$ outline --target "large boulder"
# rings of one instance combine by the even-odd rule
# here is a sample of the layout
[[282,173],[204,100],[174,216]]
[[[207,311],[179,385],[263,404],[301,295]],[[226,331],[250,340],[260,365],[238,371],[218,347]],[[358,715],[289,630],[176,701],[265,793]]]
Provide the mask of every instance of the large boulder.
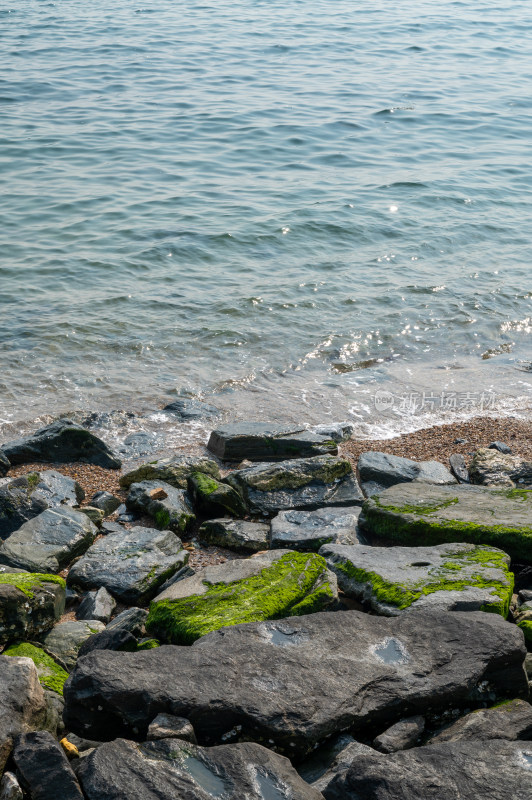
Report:
[[314,554],[301,554],[278,549],[244,560],[235,560],[209,566],[190,577],[174,583],[152,602],[146,624],[147,631],[163,641],[175,644],[189,644],[204,635],[224,627],[238,624],[322,611],[337,600],[336,578],[327,570],[324,559]]
[[0,477],[4,477],[9,471],[11,465],[7,457],[4,452],[0,448]]
[[431,737],[429,744],[440,742],[476,739],[485,739],[532,740],[532,705],[521,698],[499,704],[491,708],[479,709],[464,716]]
[[355,611],[342,611],[234,626],[201,638],[191,647],[164,646],[140,653],[94,652],[79,660],[65,685],[65,724],[80,735],[100,740],[122,735],[142,739],[152,719],[163,710],[190,720],[201,744],[216,744],[235,738],[265,741],[297,758],[328,737],[345,730],[370,735],[407,716],[475,706],[490,699],[528,696],[528,684],[523,667],[525,652],[522,633],[498,615],[479,612],[432,613],[411,610],[397,618],[377,617]]
[[135,527],[119,533],[111,533],[95,542],[82,558],[74,564],[68,575],[68,584],[88,589],[104,587],[115,597],[126,604],[143,604],[153,597],[160,586],[188,561],[188,552],[182,548],[181,540],[171,531],[160,531],[153,528]]
[[348,460],[331,456],[319,456],[314,458],[289,460],[276,464],[263,464],[231,472],[225,480],[241,493],[251,513],[255,514],[274,515],[284,510],[295,509],[310,510],[328,506],[360,506],[364,499]]
[[208,546],[217,546],[245,553],[254,553],[268,549],[270,528],[268,524],[248,521],[220,518],[206,521],[200,526],[198,537],[201,543]]
[[121,739],[101,745],[83,760],[78,773],[87,800],[158,800],[169,798],[184,800],[207,800],[231,798],[246,800],[323,800],[322,795],[303,781],[287,759],[258,744],[250,743],[232,744],[211,748],[202,748],[178,738],[166,738],[139,744]]
[[23,786],[32,800],[80,800],[84,800],[79,784],[61,747],[48,731],[36,731],[18,736],[13,752],[13,758]]
[[498,489],[466,485],[446,486],[434,486],[413,483],[395,485],[375,497],[367,499],[363,506],[366,526],[376,535],[410,546],[456,542],[470,542],[498,547],[516,559],[532,561],[532,492],[516,489]]
[[105,443],[87,429],[78,425],[67,419],[60,419],[37,431],[29,437],[22,438],[2,445],[2,449],[12,465],[36,462],[58,463],[75,462],[84,462],[110,469],[119,469],[122,462],[116,457]]
[[51,628],[65,610],[65,581],[59,576],[48,574],[33,574],[21,571],[5,572],[0,571],[0,644],[13,640],[38,637],[43,632]]
[[132,484],[147,481],[156,481],[166,483],[176,488],[187,489],[187,478],[194,472],[201,472],[216,479],[220,478],[219,468],[215,461],[204,457],[193,457],[182,455],[161,459],[140,465],[120,477],[120,487],[127,490]]
[[496,486],[512,488],[517,484],[532,485],[532,462],[510,454],[501,452],[496,449],[488,448],[482,448],[474,453],[469,470],[471,481],[475,484],[480,484],[488,486]]
[[0,545],[0,563],[36,572],[59,572],[75,558],[83,553],[92,543],[97,533],[97,528],[86,515],[66,506],[48,509],[24,524]]
[[44,724],[46,716],[46,704],[43,689],[39,682],[37,671],[32,661],[27,658],[11,658],[0,654],[0,775],[12,749],[14,739],[21,734],[40,727]]
[[126,504],[129,509],[143,512],[151,516],[160,530],[168,529],[181,534],[196,519],[190,505],[187,494],[182,489],[177,489],[166,483],[154,481],[143,481],[131,485]]
[[270,539],[272,548],[288,548],[296,550],[317,552],[322,545],[329,543],[352,545],[365,541],[358,525],[361,509],[357,507],[349,508],[332,508],[326,507],[312,511],[301,511],[295,510],[283,511],[271,520],[271,532]]
[[0,487],[0,539],[5,539],[29,520],[37,516],[48,508],[48,502],[40,495],[35,496],[34,491],[39,481],[39,473],[32,473],[28,476],[22,476],[13,480],[6,485]]
[[319,550],[330,568],[337,575],[339,586],[345,594],[367,603],[375,613],[393,616],[410,607],[435,607],[452,610],[484,610],[498,613],[507,618],[514,582],[513,574],[509,571],[510,557],[500,550],[484,546],[449,543],[430,547],[382,547],[325,545]]
[[80,647],[91,636],[104,630],[105,626],[101,621],[94,619],[89,620],[67,620],[56,625],[40,639],[47,650],[56,656],[71,670],[75,665]]
[[490,741],[472,741],[446,742],[385,755],[368,747],[360,749],[350,768],[339,775],[337,780],[330,783],[324,793],[327,800],[418,800],[451,800],[491,798],[495,800],[517,800],[530,796],[532,761],[532,747],[525,743],[494,739]]
[[23,642],[17,644],[11,645],[4,650],[3,655],[11,657],[19,657],[30,658],[36,667],[40,683],[43,687],[60,695],[63,693],[63,686],[68,674],[56,661],[41,648],[28,642]]
[[277,425],[270,423],[244,422],[228,424],[211,433],[207,447],[213,453],[222,460],[236,462],[244,460],[273,462],[292,458],[305,458],[329,454],[334,455],[338,453],[337,443],[326,436],[306,430],[302,427]]
[[455,484],[456,480],[448,469],[438,461],[426,461],[420,462],[386,453],[375,451],[369,451],[361,454],[358,463],[358,470],[363,489],[366,495],[372,496],[395,484],[409,482],[418,482],[438,485]]

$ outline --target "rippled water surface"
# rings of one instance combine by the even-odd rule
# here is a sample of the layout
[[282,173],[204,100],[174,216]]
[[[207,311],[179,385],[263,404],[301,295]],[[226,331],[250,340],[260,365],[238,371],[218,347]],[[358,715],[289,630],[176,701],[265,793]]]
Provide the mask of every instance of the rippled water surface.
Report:
[[[204,396],[233,416],[312,420],[349,417],[376,430],[406,425],[409,403],[430,414],[440,415],[444,406],[491,403],[496,409],[526,408],[532,394],[531,307],[532,222],[531,201],[532,20],[528,2],[501,2],[302,0],[187,2],[7,0],[0,10],[0,421],[6,425],[66,410],[155,409],[177,393]],[[391,392],[384,419],[373,399],[376,390]]]

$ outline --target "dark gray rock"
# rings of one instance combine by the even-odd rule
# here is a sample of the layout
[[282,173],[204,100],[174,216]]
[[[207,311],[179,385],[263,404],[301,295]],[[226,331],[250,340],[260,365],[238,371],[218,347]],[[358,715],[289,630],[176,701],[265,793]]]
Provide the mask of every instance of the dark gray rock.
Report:
[[95,634],[86,639],[80,648],[77,658],[81,658],[94,651],[104,650],[119,651],[126,651],[135,652],[137,649],[137,639],[132,633],[122,628],[116,628],[110,630],[106,629],[100,633]]
[[511,448],[503,442],[498,441],[494,441],[488,445],[488,448],[496,450],[504,454],[511,454],[512,452]]
[[216,479],[220,478],[219,466],[213,460],[203,457],[192,457],[180,455],[169,458],[160,459],[140,466],[122,476],[119,481],[121,488],[128,489],[132,484],[144,481],[155,481],[167,483],[175,488],[186,489],[188,476],[194,472],[201,472],[211,476]]
[[61,463],[74,462],[82,462],[94,464],[109,469],[119,469],[122,462],[116,457],[105,443],[85,428],[75,424],[67,419],[60,419],[37,431],[31,436],[4,444],[2,448],[12,465],[36,462]]
[[38,475],[39,479],[33,491],[34,498],[42,498],[46,503],[48,507],[53,508],[63,505],[74,507],[79,505],[85,499],[85,492],[79,483],[55,470],[45,470],[38,473],[32,473],[32,475]]
[[57,573],[70,563],[75,558],[83,553],[92,543],[97,533],[97,529],[85,514],[65,506],[52,509],[48,509],[24,524],[0,545],[0,563],[36,572],[47,573]]
[[52,627],[64,611],[65,603],[65,585],[62,579],[52,580],[55,576],[17,572],[11,573],[0,571],[0,644],[10,641],[35,638]]
[[330,784],[325,794],[327,800],[419,800],[459,800],[463,798],[503,800],[514,800],[530,796],[532,751],[529,744],[494,739],[490,741],[447,742],[385,755],[369,748],[357,755],[348,771]]
[[100,587],[97,591],[90,591],[85,594],[77,610],[76,615],[77,620],[97,620],[104,623],[108,623],[116,606],[116,602],[114,598],[104,587]]
[[527,697],[528,683],[522,666],[526,652],[521,631],[497,615],[480,612],[439,614],[411,611],[398,618],[374,617],[352,610],[232,626],[199,639],[193,646],[165,646],[139,653],[95,652],[79,660],[64,686],[66,725],[76,733],[100,740],[127,734],[142,739],[156,714],[167,711],[190,720],[201,744],[218,744],[231,729],[243,738],[266,741],[295,757],[304,755],[323,739],[344,730],[369,732],[408,716],[471,706],[491,698]]
[[0,477],[4,477],[8,472],[11,466],[10,462],[4,452],[0,448]]
[[48,508],[47,502],[41,497],[34,497],[33,493],[39,478],[32,478],[38,473],[32,473],[30,477],[24,476],[15,479],[4,486],[0,486],[0,539],[5,539],[27,522],[40,514]]
[[459,483],[470,483],[469,473],[467,467],[464,457],[460,454],[452,454],[449,459],[451,470],[452,473]]
[[481,448],[474,453],[469,472],[472,483],[487,486],[495,486],[512,488],[517,484],[523,484],[527,486],[532,485],[532,462],[510,454],[505,454],[493,449]]
[[91,506],[101,509],[104,512],[104,516],[108,516],[114,512],[120,505],[121,501],[108,491],[99,491],[91,498]]
[[244,516],[247,512],[245,504],[241,496],[232,486],[201,473],[192,473],[188,479],[188,492],[194,508],[201,517],[215,517],[225,514],[240,517]]
[[277,425],[271,423],[251,422],[229,424],[212,432],[207,446],[209,450],[222,460],[236,462],[246,459],[250,461],[282,461],[286,459],[305,458],[329,454],[336,455],[338,451],[337,443],[326,437],[300,427]]
[[323,800],[322,795],[304,782],[298,775],[288,760],[257,744],[247,743],[205,749],[176,738],[168,738],[139,745],[123,739],[101,745],[82,761],[78,773],[87,800],[125,800],[124,787],[127,787],[127,800],[164,800],[171,798],[182,800],[212,800],[216,798],[245,798],[249,800]]
[[73,745],[77,749],[79,753],[84,753],[88,750],[91,750],[100,746],[103,743],[98,741],[93,740],[89,740],[72,733],[68,733],[68,742]]
[[528,589],[523,589],[519,591],[518,596],[518,603],[521,604],[532,601],[532,590]]
[[45,722],[41,728],[50,732],[54,738],[61,738],[64,731],[63,715],[64,707],[64,700],[58,693],[43,686],[47,710]]
[[23,795],[22,790],[14,774],[10,772],[5,772],[0,781],[0,800],[23,800]]
[[443,742],[475,739],[480,740],[495,739],[520,740],[532,740],[532,706],[524,700],[517,699],[491,708],[477,710],[464,716],[431,737],[427,744]]
[[138,415],[131,411],[117,410],[102,412],[92,412],[87,415],[82,414],[78,415],[74,414],[74,420],[79,422],[83,427],[90,429],[112,429],[129,426],[134,420],[138,419]]
[[128,604],[143,604],[152,598],[167,578],[181,568],[188,560],[188,551],[184,550],[180,538],[170,531],[160,531],[153,528],[136,527],[119,533],[111,533],[95,542],[82,558],[72,568],[68,576],[68,584],[89,589],[103,586],[115,597]]
[[319,456],[314,458],[289,460],[276,464],[263,464],[231,472],[225,480],[241,493],[252,514],[274,515],[286,509],[311,510],[327,506],[352,506],[361,505],[364,499],[348,460],[331,456]]
[[99,532],[104,535],[111,533],[125,533],[127,529],[123,525],[118,522],[110,521],[104,519]]
[[40,727],[44,724],[46,716],[46,704],[44,694],[35,665],[30,659],[0,655],[0,773],[2,772],[12,749],[14,740],[18,735]]
[[305,781],[323,794],[332,780],[336,780],[338,775],[347,771],[357,754],[365,746],[354,740],[349,734],[340,734],[317,749],[302,763],[297,766],[297,771]]
[[441,463],[434,461],[417,462],[413,460],[377,451],[369,451],[361,454],[358,463],[358,471],[366,496],[372,496],[391,486],[401,483],[414,482],[438,485],[455,484],[456,480],[447,468]]
[[103,510],[99,508],[86,505],[81,508],[80,511],[87,516],[99,530],[103,522],[104,514]]
[[272,548],[285,548],[303,551],[312,551],[317,552],[322,545],[329,543],[352,545],[365,542],[364,537],[358,526],[358,522],[361,510],[359,507],[349,508],[329,508],[325,507],[314,511],[299,511],[295,510],[283,511],[271,520],[271,535],[270,540]]
[[145,622],[148,614],[147,610],[137,607],[133,607],[123,611],[114,618],[106,627],[107,631],[115,630],[119,629],[127,631],[138,637],[142,635],[145,631]]
[[390,753],[408,749],[416,745],[425,728],[425,720],[423,716],[418,715],[413,717],[407,718],[399,721],[375,738],[373,745],[377,750],[383,753]]
[[222,519],[208,520],[201,525],[198,536],[201,543],[208,546],[213,545],[234,550],[238,552],[255,553],[269,548],[269,533],[270,529],[268,524],[238,520]]
[[190,399],[177,399],[164,406],[163,410],[169,412],[178,417],[180,421],[186,421],[211,418],[217,416],[221,411],[214,406],[198,400]]
[[312,432],[338,443],[349,440],[354,432],[354,426],[348,422],[342,422],[338,423],[326,423],[311,427]]
[[[195,519],[186,494],[183,490],[177,489],[166,483],[155,481],[144,481],[131,485],[126,502],[128,509],[144,512],[152,517],[160,530],[168,529],[181,534]],[[160,499],[152,497],[152,493],[157,493],[161,488],[166,496]]]
[[197,744],[196,738],[193,727],[187,719],[166,713],[162,713],[157,715],[148,727],[147,738],[150,741],[166,738],[179,738]]
[[62,749],[49,732],[45,731],[38,731],[20,735],[17,739],[13,751],[13,757],[22,785],[26,790],[32,800],[84,800],[77,780]]
[[57,624],[47,633],[40,640],[48,651],[61,660],[70,671],[73,668],[76,662],[79,650],[84,641],[89,637],[104,630],[104,624],[99,620],[93,619],[70,620]]

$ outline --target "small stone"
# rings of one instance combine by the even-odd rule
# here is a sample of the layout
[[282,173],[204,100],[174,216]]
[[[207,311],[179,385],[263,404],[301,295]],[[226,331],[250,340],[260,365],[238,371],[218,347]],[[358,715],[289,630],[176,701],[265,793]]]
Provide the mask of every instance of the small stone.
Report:
[[374,740],[373,745],[376,749],[383,753],[390,753],[411,748],[417,743],[425,728],[425,723],[424,716],[416,716],[404,719],[389,728]]
[[69,760],[71,760],[75,758],[79,758],[79,752],[76,746],[70,742],[65,736],[60,740],[60,744],[63,749]]
[[81,603],[77,610],[76,615],[76,620],[98,620],[104,623],[108,623],[116,606],[116,602],[105,588],[101,587],[96,591],[87,592],[83,598]]
[[467,443],[469,441],[465,438],[456,438],[453,443],[458,445]]
[[100,528],[105,514],[103,510],[99,508],[90,506],[85,506],[79,509],[84,514],[99,528]]
[[120,500],[108,491],[99,491],[92,497],[90,505],[103,510],[105,516],[108,516],[114,512],[121,504]]
[[147,740],[158,740],[173,737],[179,738],[197,744],[197,742],[193,727],[188,719],[165,713],[159,713],[149,725],[147,735]]
[[161,487],[152,489],[148,492],[149,496],[152,500],[162,500],[167,498],[168,496],[167,492]]
[[470,481],[469,474],[464,457],[460,454],[452,454],[449,459],[451,470],[452,473],[459,483],[469,483]]
[[488,445],[488,448],[496,450],[504,454],[511,454],[512,452],[511,448],[503,442],[498,441],[494,441]]

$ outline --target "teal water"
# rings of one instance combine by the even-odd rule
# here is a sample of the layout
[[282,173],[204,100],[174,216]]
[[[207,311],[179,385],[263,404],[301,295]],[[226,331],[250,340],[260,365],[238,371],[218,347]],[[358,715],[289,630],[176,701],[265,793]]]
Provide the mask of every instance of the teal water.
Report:
[[[530,360],[532,231],[531,134],[532,20],[527,2],[405,0],[401,3],[311,0],[91,1],[6,0],[0,12],[0,421],[6,428],[64,410],[156,409],[177,393],[208,398],[232,417],[265,416],[309,421],[349,417],[366,430],[385,432],[412,424],[406,396],[416,394],[419,412],[435,418],[445,413],[445,402],[419,399],[459,393],[464,414],[488,392],[493,408],[506,413],[530,407],[532,375]],[[394,408],[375,409],[375,390],[392,393]]]

